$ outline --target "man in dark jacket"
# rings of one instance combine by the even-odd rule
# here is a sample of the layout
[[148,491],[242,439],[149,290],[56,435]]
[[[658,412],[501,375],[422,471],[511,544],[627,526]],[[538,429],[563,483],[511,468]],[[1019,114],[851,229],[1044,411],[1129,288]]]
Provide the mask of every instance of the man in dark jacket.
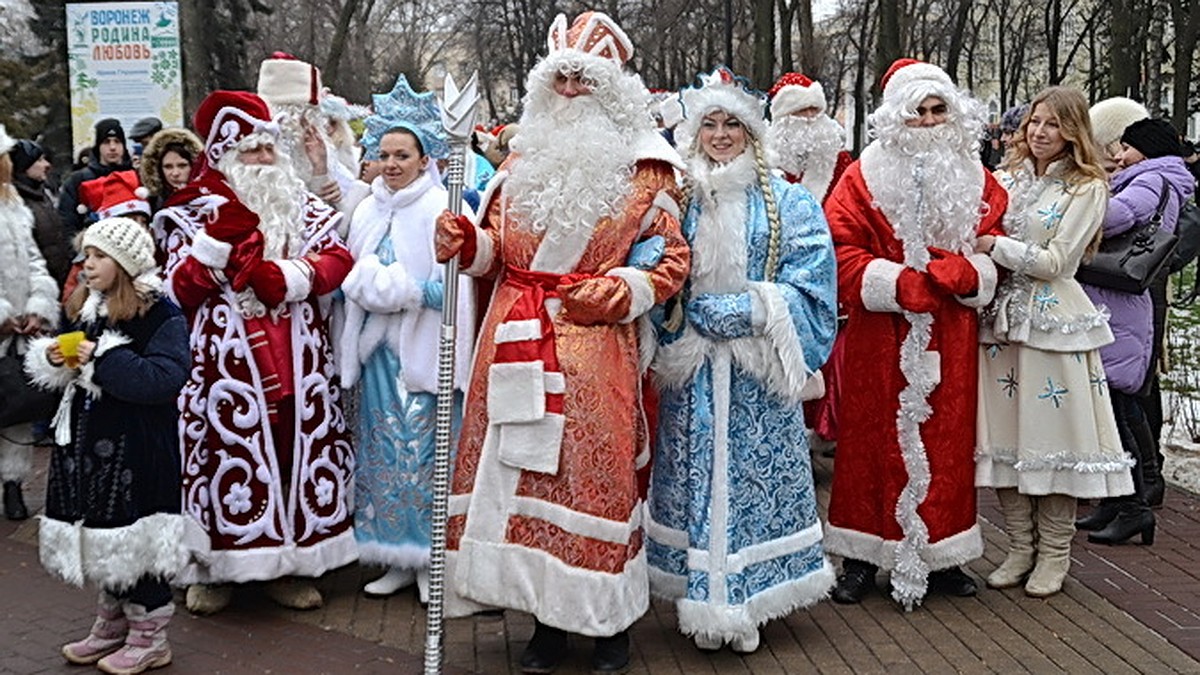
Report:
[[35,223],[34,238],[45,260],[49,272],[61,289],[70,269],[73,256],[72,248],[51,194],[47,188],[46,181],[51,164],[40,144],[31,140],[23,139],[18,141],[10,153],[13,166],[13,182],[23,200],[34,216]]
[[125,133],[119,121],[113,118],[105,118],[95,123],[95,138],[88,165],[72,173],[63,184],[58,205],[58,210],[70,237],[85,227],[84,216],[77,211],[79,185],[84,182],[105,176],[113,171],[131,169],[133,165],[125,144],[126,140]]

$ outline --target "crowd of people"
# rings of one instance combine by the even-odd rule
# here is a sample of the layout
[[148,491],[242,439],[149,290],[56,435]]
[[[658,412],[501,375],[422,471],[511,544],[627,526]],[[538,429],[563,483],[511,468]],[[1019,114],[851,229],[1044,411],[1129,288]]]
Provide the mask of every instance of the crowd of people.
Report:
[[[220,612],[240,584],[261,581],[272,600],[298,610],[322,605],[316,578],[355,561],[383,568],[362,592],[380,598],[414,585],[428,599],[444,261],[459,259],[453,404],[454,466],[448,506],[445,607],[450,617],[506,609],[532,613],[536,629],[519,662],[524,672],[551,673],[567,654],[570,634],[593,637],[592,670],[619,673],[629,664],[629,630],[655,596],[676,604],[679,628],[702,650],[756,651],[763,624],[826,599],[858,604],[888,572],[891,598],[911,612],[931,593],[970,597],[979,589],[963,566],[983,555],[975,488],[994,488],[1004,515],[1009,551],[985,584],[1045,598],[1062,590],[1076,528],[1102,543],[1153,542],[1162,490],[1158,377],[1166,303],[1162,277],[1135,292],[1075,280],[1100,245],[1138,227],[1171,230],[1196,187],[1177,131],[1129,98],[1089,105],[1078,89],[1054,86],[1002,116],[995,157],[985,108],[937,65],[901,58],[884,74],[868,147],[852,160],[819,81],[787,72],[765,96],[723,66],[657,102],[627,65],[635,48],[612,18],[593,11],[551,24],[548,54],[530,70],[520,123],[474,138],[462,204],[450,210],[443,172],[451,152],[433,95],[414,93],[403,76],[365,110],[325,90],[316,67],[280,53],[262,63],[257,92],[213,91],[185,130],[142,119],[127,135],[115,118],[98,121],[88,161],[51,194],[44,149],[0,131],[0,358],[20,363],[33,385],[62,392],[52,415],[4,422],[0,440],[5,516],[29,517],[21,491],[36,445],[52,452],[39,555],[49,573],[99,591],[92,630],[61,649],[67,661],[130,674],[169,664],[175,586],[192,613]],[[808,436],[836,447],[829,508],[818,512]],[[1099,501],[1077,520],[1078,500]]]

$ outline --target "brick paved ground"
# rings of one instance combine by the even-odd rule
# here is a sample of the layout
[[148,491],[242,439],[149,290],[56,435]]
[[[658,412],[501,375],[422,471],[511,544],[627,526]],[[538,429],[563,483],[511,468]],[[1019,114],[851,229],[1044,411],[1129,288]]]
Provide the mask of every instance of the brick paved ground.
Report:
[[[890,673],[1004,672],[1133,673],[1200,673],[1200,555],[1200,499],[1173,489],[1159,517],[1159,534],[1154,546],[1093,547],[1077,534],[1072,575],[1061,594],[1044,601],[1026,598],[1019,590],[987,591],[969,599],[930,598],[922,609],[902,613],[882,592],[857,607],[824,603],[766,626],[760,651],[742,658],[726,650],[712,655],[699,652],[676,631],[673,607],[660,602],[633,628],[633,673]],[[385,600],[368,599],[356,591],[374,572],[353,566],[325,577],[326,607],[306,614],[275,608],[254,588],[243,589],[228,610],[214,617],[194,618],[181,611],[171,628],[176,661],[166,673],[420,673],[425,615],[409,590]],[[36,563],[35,525],[0,522],[0,673],[80,673],[92,670],[63,665],[56,646],[88,628],[93,596],[50,579]],[[503,618],[454,620],[446,625],[447,672],[509,673],[533,628],[530,617],[510,612]],[[981,518],[987,544],[985,556],[969,568],[980,579],[1001,560],[1004,541],[995,497],[981,493]],[[560,673],[586,673],[590,641],[574,640],[571,658]],[[831,468],[830,460],[819,460],[815,470],[824,497]],[[40,474],[30,490],[30,506],[40,506]]]

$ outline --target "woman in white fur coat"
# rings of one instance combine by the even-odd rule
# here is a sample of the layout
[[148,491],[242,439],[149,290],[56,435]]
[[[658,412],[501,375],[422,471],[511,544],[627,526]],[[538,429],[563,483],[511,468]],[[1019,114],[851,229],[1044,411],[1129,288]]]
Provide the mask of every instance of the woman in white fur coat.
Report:
[[[371,195],[355,209],[347,242],[356,263],[341,287],[345,297],[345,324],[338,341],[342,383],[348,389],[361,381],[357,442],[355,531],[361,562],[385,565],[388,573],[363,587],[367,595],[386,596],[417,581],[423,602],[426,597],[431,538],[432,478],[434,459],[439,331],[442,319],[443,267],[434,260],[434,219],[447,208],[448,196],[438,177],[435,158],[425,151],[430,144],[418,126],[401,125],[385,131],[379,140],[379,161],[383,171],[371,184]],[[459,280],[456,388],[461,392],[465,386],[473,340],[473,292],[468,277]],[[456,394],[454,414],[456,433],[461,412],[461,394]]]
[[[16,143],[0,124],[0,359],[18,358],[25,350],[26,341],[53,326],[59,315],[57,283],[49,274],[34,237],[34,217],[13,185],[13,166],[9,153]],[[31,472],[33,434],[29,422],[0,428],[0,478],[3,482],[4,512],[7,519],[20,520],[29,517],[21,490],[22,482]]]
[[737,652],[753,652],[759,645],[759,625],[825,598],[834,584],[834,572],[824,553],[801,404],[804,385],[829,356],[836,326],[835,267],[832,244],[820,205],[807,190],[770,174],[765,167],[763,101],[744,88],[722,68],[681,94],[688,116],[675,132],[688,166],[688,199],[682,229],[692,249],[692,268],[676,312],[669,313],[654,363],[661,399],[650,490],[647,554],[652,592],[676,602],[679,626],[702,649],[717,649],[727,642]]

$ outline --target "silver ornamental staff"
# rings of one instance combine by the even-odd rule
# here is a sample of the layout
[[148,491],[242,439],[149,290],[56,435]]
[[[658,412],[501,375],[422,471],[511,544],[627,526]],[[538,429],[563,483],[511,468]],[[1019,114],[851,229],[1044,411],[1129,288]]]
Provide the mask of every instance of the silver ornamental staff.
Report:
[[[431,551],[424,668],[425,675],[435,675],[441,672],[443,657],[443,620],[446,537],[448,514],[452,417],[453,413],[459,261],[457,255],[444,264],[444,290],[439,350],[435,457],[433,478],[434,488],[431,536]],[[460,215],[464,182],[465,153],[469,150],[469,138],[474,126],[475,108],[478,97],[476,72],[462,89],[458,89],[452,77],[446,75],[441,114],[450,145],[448,172],[449,210],[456,215]]]

